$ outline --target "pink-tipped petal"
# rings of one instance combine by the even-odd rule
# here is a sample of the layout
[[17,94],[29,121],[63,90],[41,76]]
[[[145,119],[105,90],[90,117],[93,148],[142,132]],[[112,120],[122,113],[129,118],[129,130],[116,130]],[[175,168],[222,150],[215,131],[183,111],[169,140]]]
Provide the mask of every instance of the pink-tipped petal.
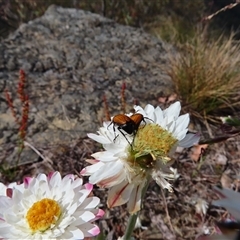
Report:
[[85,161],[91,164],[95,164],[99,162],[99,160],[95,159],[88,159]]
[[105,213],[103,210],[99,209],[94,209],[90,211],[95,215],[95,218],[91,221],[95,221],[103,217]]
[[13,189],[9,188],[7,188],[6,191],[6,196],[9,196],[7,197],[12,198]]
[[48,177],[49,181],[51,179],[55,172],[50,172],[47,177]]
[[32,178],[30,177],[25,177],[23,181],[24,185],[24,187],[26,187],[27,188],[31,182],[32,180]]
[[84,176],[87,172],[87,170],[88,169],[84,168],[80,171],[80,174]]
[[94,225],[94,226],[91,230],[87,231],[93,236],[97,236],[100,232],[100,230],[98,226]]
[[71,179],[73,181],[75,179],[74,174],[70,174],[66,175],[63,179],[67,179],[67,180]]
[[[100,233],[100,229],[94,224],[92,224],[88,222],[84,223],[80,225],[79,226],[79,227],[84,235],[85,238],[84,239],[86,238],[95,236],[99,234]],[[73,238],[76,239],[80,239],[78,238]],[[83,239],[82,237],[81,239]]]
[[84,186],[87,190],[92,191],[93,187],[93,185],[89,183],[86,183]]
[[101,172],[101,168],[104,167],[104,163],[100,162],[97,163],[92,165],[85,168],[80,172],[82,174],[80,175],[87,176],[88,176],[100,170]]
[[61,176],[59,172],[54,172],[51,176],[51,178],[49,180],[49,185],[54,188],[56,186],[60,185],[62,180]]
[[96,215],[96,219],[94,220],[96,220],[103,217],[105,213],[103,210],[99,209],[98,210],[98,211]]

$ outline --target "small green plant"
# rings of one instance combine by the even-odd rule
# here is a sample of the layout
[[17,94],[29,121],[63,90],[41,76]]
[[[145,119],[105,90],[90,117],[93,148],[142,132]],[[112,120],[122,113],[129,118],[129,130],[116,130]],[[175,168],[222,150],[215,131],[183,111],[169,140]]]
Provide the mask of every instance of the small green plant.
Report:
[[171,54],[169,68],[167,71],[174,83],[176,92],[183,103],[183,110],[190,112],[196,117],[201,118],[205,117],[208,118],[213,119],[216,114],[219,115],[230,114],[234,108],[240,108],[240,60],[239,53],[240,47],[238,43],[234,41],[233,34],[227,39],[220,37],[214,41],[207,41],[203,34],[196,34],[193,38],[182,45],[178,54],[175,53]]

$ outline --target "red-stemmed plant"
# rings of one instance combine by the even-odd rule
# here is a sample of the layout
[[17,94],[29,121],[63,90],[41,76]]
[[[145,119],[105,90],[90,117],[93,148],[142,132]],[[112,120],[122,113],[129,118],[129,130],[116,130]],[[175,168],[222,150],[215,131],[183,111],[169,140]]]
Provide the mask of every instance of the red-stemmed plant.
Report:
[[18,98],[20,99],[21,103],[21,111],[19,111],[19,114],[17,114],[15,106],[13,104],[13,100],[8,90],[6,88],[5,90],[5,94],[8,105],[11,111],[16,123],[19,127],[18,128],[18,136],[19,140],[18,147],[19,151],[18,158],[18,162],[20,157],[20,156],[24,148],[24,141],[26,137],[27,127],[28,127],[29,109],[29,96],[25,93],[26,83],[26,75],[24,71],[25,70],[20,69],[19,74],[18,89],[17,87]]

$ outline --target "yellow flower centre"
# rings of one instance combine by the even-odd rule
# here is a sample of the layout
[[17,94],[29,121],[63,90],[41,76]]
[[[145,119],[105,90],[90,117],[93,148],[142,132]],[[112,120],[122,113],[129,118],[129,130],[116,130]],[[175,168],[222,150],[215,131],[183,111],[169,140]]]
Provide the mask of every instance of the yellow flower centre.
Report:
[[132,167],[137,165],[141,167],[139,168],[146,169],[152,168],[156,165],[156,160],[161,160],[165,163],[170,161],[169,154],[170,151],[177,142],[178,140],[174,137],[173,137],[171,133],[161,127],[157,124],[150,123],[146,125],[139,128],[134,140],[132,148],[130,151],[130,155],[129,162]]
[[56,223],[59,218],[61,214],[61,209],[58,203],[54,200],[46,198],[43,199],[33,204],[31,208],[28,210],[26,218],[29,225],[33,233],[40,231],[42,232],[48,229],[51,225]]

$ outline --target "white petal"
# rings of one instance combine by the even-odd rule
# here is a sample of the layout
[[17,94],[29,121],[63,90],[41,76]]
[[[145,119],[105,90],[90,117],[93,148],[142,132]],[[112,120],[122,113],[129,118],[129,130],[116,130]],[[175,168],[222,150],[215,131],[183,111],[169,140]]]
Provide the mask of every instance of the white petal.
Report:
[[168,132],[172,133],[174,131],[176,123],[174,122],[176,121],[172,121],[170,124],[169,122],[167,126]]
[[105,136],[93,134],[94,133],[88,133],[87,136],[95,141],[100,143],[103,144],[109,144],[113,142],[111,141],[107,138]]
[[[41,174],[41,172],[36,178],[38,181],[47,181],[48,180],[52,177],[54,173],[50,174],[49,177],[49,179],[45,174]],[[33,181],[34,179],[35,178],[32,179]]]
[[108,193],[108,199],[107,203],[110,208],[112,207],[119,206],[126,203],[131,197],[132,190],[134,187],[134,185],[129,183],[128,181],[123,181],[122,183],[115,186],[111,188],[110,189]]
[[81,209],[89,209],[94,208],[99,204],[100,200],[98,197],[88,197],[81,205]]
[[156,120],[155,117],[155,113],[154,112],[155,110],[153,106],[149,104],[147,104],[144,110],[145,111],[145,115],[143,115],[149,118],[154,121]]
[[103,122],[103,127],[107,129],[110,127],[111,121],[107,121]]
[[79,178],[78,178],[73,181],[75,182],[72,182],[72,187],[74,190],[74,188],[82,186],[83,182],[83,179]]
[[59,172],[55,172],[54,174],[49,181],[49,185],[54,188],[55,187],[60,185],[62,180],[61,177],[60,173]]
[[113,153],[113,154],[117,154],[116,153],[125,151],[126,148],[130,146],[129,144],[130,141],[130,144],[133,140],[133,137],[128,137],[129,136],[125,134],[126,138],[127,136],[129,141],[128,143],[124,136],[123,138],[121,132],[120,134],[117,139],[116,139],[114,143],[110,144],[103,144],[104,149]]
[[89,181],[91,184],[95,184],[103,180],[111,177],[117,174],[123,170],[123,165],[121,161],[117,161],[115,162],[110,162],[106,164],[101,169],[100,167],[99,171],[95,172],[90,176]]
[[161,175],[154,175],[152,176],[153,178],[160,187],[165,188],[169,190],[169,192],[172,192],[173,191],[172,188],[171,184],[166,181]]
[[185,114],[180,116],[179,116],[177,120],[176,121],[176,125],[177,129],[181,129],[180,130],[187,128],[189,124],[190,118],[189,119],[189,114]]
[[83,232],[85,237],[92,237],[98,235],[100,233],[100,229],[95,225],[88,223],[84,223],[86,224],[81,225],[81,229]]
[[142,183],[138,185],[135,185],[133,189],[131,194],[131,198],[129,200],[127,208],[128,207],[129,214],[130,213],[132,214],[135,213],[140,210],[141,206],[141,197],[143,188],[145,184],[145,181],[142,181]]
[[156,119],[155,122],[161,126],[161,124],[163,121],[164,117],[163,116],[163,112],[160,107],[157,107],[155,110],[155,115]]
[[90,221],[95,218],[95,216],[92,212],[85,210],[81,210],[83,211],[78,211],[77,213],[80,217],[79,222],[81,223],[82,221],[81,220],[85,221],[86,222]]
[[71,231],[72,236],[70,237],[69,235],[70,238],[67,239],[78,239],[83,240],[85,237],[83,231],[79,229],[76,229]]
[[112,176],[104,179],[96,184],[102,188],[109,188],[114,186],[120,183],[126,179],[126,175],[124,171],[119,171],[119,172]]
[[135,104],[134,109],[136,113],[141,113],[139,114],[145,115],[145,112],[142,107],[138,106],[137,107]]
[[174,117],[176,120],[178,116],[179,116],[181,108],[180,102],[178,101],[168,107],[167,109],[163,110],[164,116],[169,118],[170,116],[170,118]]
[[97,171],[98,171],[104,166],[106,165],[102,162],[98,162],[98,163],[92,165],[85,168],[81,171],[81,175],[86,176],[88,176],[92,174]]
[[186,135],[188,131],[188,129],[185,129],[181,131],[176,135],[174,133],[174,137],[175,137],[180,141],[185,138]]
[[1,220],[1,215],[5,213],[4,212],[8,210],[13,204],[12,200],[8,197],[4,196],[0,196],[0,204],[1,202],[0,209],[0,218]]
[[200,138],[199,134],[194,134],[190,133],[186,135],[184,139],[183,139],[177,144],[181,147],[187,148],[192,146],[198,144],[198,143],[200,139]]
[[153,105],[149,104],[147,104],[144,109],[145,112],[148,116],[148,114],[152,114],[153,113],[155,109],[154,109]]
[[100,152],[97,152],[91,155],[93,157],[98,160],[103,162],[114,161],[118,159],[118,157],[115,157],[112,152],[108,151],[104,151]]
[[0,182],[0,195],[6,196],[6,192],[7,188],[4,184]]

